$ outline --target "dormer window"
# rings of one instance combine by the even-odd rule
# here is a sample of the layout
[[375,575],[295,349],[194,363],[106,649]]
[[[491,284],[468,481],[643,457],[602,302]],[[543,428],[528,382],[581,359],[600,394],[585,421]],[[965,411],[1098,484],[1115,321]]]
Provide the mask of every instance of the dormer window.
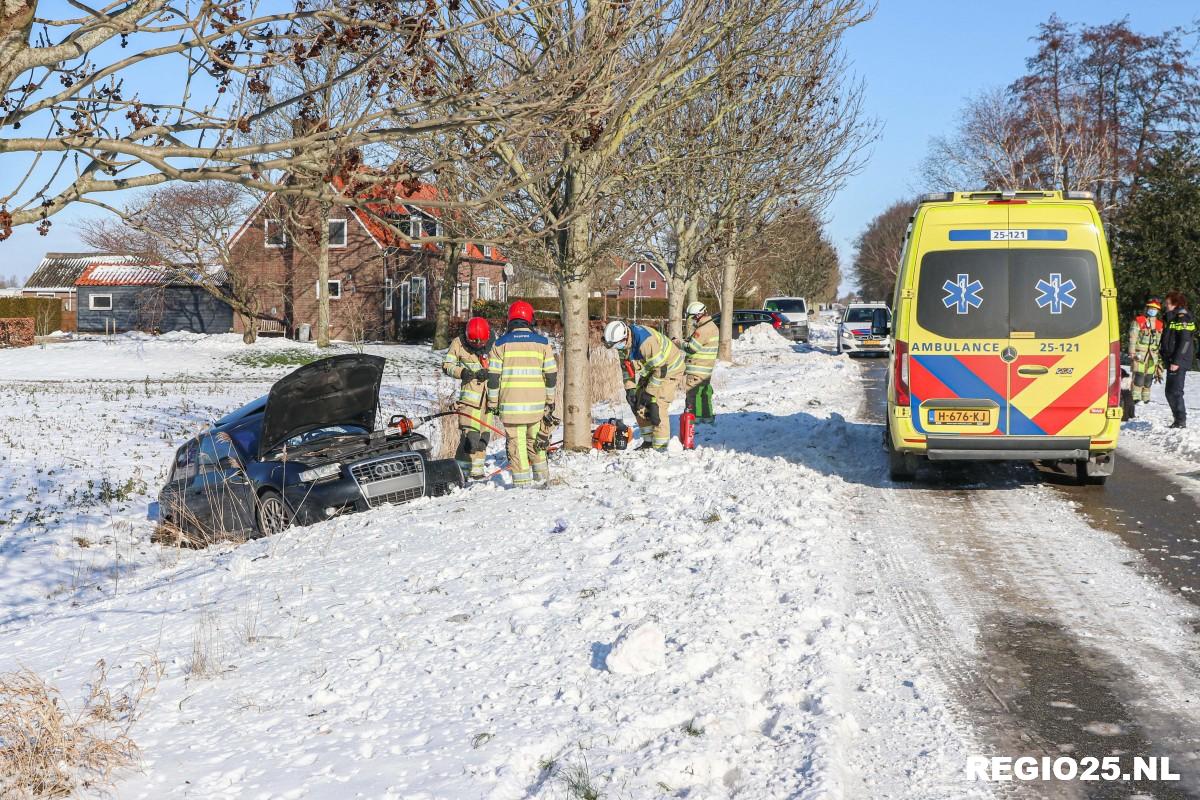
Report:
[[482,254],[485,259],[493,259],[493,247],[490,245],[482,245],[481,248]]

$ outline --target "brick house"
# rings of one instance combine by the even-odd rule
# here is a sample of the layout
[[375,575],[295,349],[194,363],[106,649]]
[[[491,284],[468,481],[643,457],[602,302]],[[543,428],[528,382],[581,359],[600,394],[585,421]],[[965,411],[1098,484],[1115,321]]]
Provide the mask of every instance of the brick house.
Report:
[[657,266],[647,261],[635,261],[628,264],[615,280],[618,299],[627,300],[640,299],[666,299],[668,294],[668,278]]
[[[325,223],[329,230],[329,269],[330,335],[334,338],[400,338],[427,333],[434,321],[444,268],[442,247],[434,242],[420,243],[419,239],[443,234],[439,210],[421,206],[421,200],[434,198],[437,189],[423,183],[411,192],[397,190],[398,198],[370,204],[370,211],[334,205]],[[248,291],[256,295],[263,311],[281,320],[287,335],[296,336],[306,324],[315,336],[319,292],[316,257],[319,229],[315,204],[304,200],[288,209],[274,195],[261,202],[230,240],[230,261]],[[468,244],[460,266],[452,312],[454,318],[465,318],[475,299],[507,300],[511,268],[498,249]],[[377,215],[410,232],[411,243],[372,216]],[[237,319],[234,329],[242,331],[242,320]]]
[[62,330],[74,332],[77,328],[77,294],[76,283],[86,268],[96,262],[117,263],[131,263],[136,261],[135,256],[103,253],[81,253],[47,252],[38,266],[25,283],[21,291],[23,296],[57,298],[62,302]]

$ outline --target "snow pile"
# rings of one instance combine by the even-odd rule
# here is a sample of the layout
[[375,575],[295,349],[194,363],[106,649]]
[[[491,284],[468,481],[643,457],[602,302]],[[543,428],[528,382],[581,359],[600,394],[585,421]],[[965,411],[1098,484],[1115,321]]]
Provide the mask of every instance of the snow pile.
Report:
[[792,343],[777,332],[771,324],[761,323],[745,330],[740,337],[734,340],[733,345],[735,351],[789,350],[792,348]]
[[666,659],[665,642],[663,632],[655,620],[651,619],[629,625],[620,633],[606,657],[605,664],[609,672],[620,675],[646,675],[664,668]]
[[1175,470],[1179,468],[1181,459],[1192,471],[1196,462],[1200,462],[1200,374],[1193,373],[1189,375],[1185,385],[1185,403],[1189,413],[1189,428],[1171,429],[1172,416],[1165,397],[1163,384],[1154,384],[1152,388],[1152,401],[1148,404],[1137,404],[1135,419],[1123,422],[1119,449],[1130,449],[1140,457],[1160,464],[1169,469]]

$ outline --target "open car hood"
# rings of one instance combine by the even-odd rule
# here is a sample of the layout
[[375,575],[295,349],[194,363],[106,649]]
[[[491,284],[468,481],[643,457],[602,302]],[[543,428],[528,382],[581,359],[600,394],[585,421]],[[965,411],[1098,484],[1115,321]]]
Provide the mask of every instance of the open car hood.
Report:
[[348,354],[326,358],[301,367],[275,383],[268,394],[259,441],[259,459],[291,438],[314,429],[337,425],[358,425],[369,431],[373,430],[378,407],[378,398],[385,362],[383,357],[361,354]]

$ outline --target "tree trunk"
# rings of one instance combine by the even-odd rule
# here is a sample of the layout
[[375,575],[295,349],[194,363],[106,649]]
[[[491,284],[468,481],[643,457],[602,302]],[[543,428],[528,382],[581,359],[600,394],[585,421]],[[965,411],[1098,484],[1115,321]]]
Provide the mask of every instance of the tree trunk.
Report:
[[689,305],[699,301],[699,275],[695,275],[687,282],[687,287],[686,300]]
[[668,282],[668,337],[677,340],[683,337],[683,328],[682,321],[687,289],[687,281],[681,274],[671,273]]
[[241,314],[244,329],[243,336],[243,342],[248,345],[255,344],[258,334],[260,322],[257,316],[253,314]]
[[318,220],[319,241],[317,262],[318,270],[318,299],[317,346],[321,348],[328,347],[330,343],[329,250],[328,219],[332,204],[326,199],[322,199],[318,204],[319,213]]
[[446,265],[443,272],[436,315],[436,321],[432,349],[437,350],[447,349],[450,344],[450,326],[453,304],[457,288],[461,249],[460,245],[456,243],[449,243],[445,245]]
[[732,335],[735,287],[738,269],[738,264],[736,255],[732,250],[725,253],[722,269],[721,294],[720,298],[721,308],[721,317],[719,327],[719,341],[718,360],[732,362]]
[[560,365],[559,379],[563,384],[564,447],[573,450],[587,450],[591,444],[591,412],[588,381],[590,333],[588,317],[588,283],[585,276],[560,278],[559,285],[562,308],[563,336],[563,361]]

